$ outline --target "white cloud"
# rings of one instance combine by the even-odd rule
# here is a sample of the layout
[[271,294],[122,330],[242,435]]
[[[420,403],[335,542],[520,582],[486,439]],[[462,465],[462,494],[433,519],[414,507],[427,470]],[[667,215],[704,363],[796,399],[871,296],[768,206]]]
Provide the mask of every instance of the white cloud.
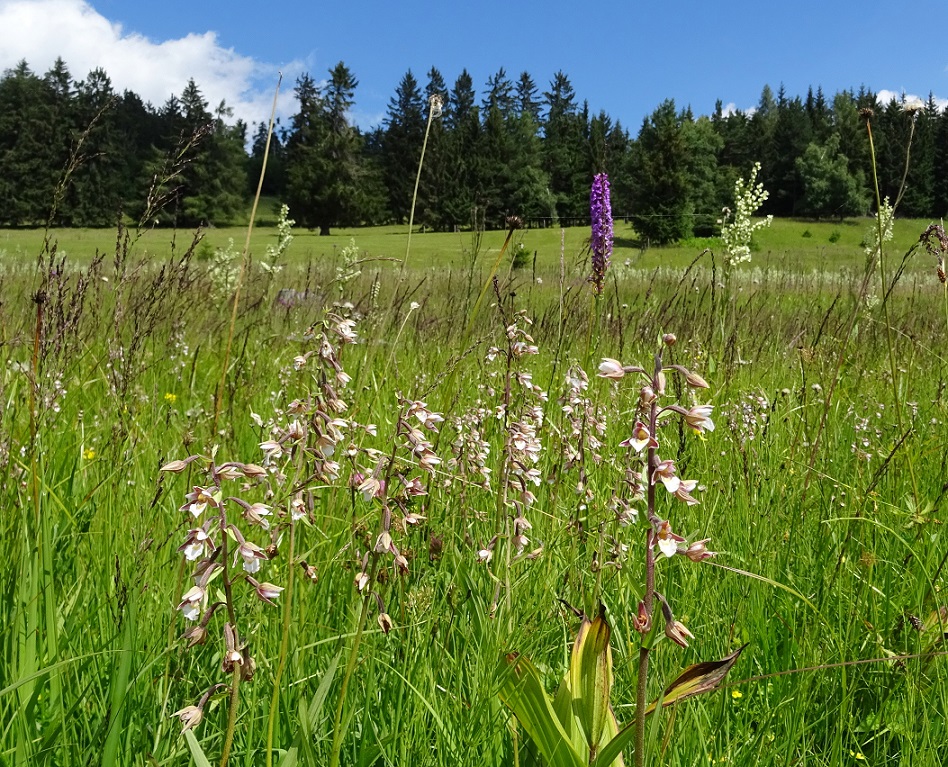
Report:
[[[213,111],[223,99],[234,111],[234,116],[251,124],[268,119],[279,67],[247,57],[221,45],[214,31],[163,41],[153,41],[137,33],[126,31],[100,14],[86,0],[0,0],[0,69],[7,70],[25,59],[33,71],[41,75],[51,67],[57,56],[62,57],[74,79],[81,80],[94,68],[100,67],[107,72],[116,91],[131,90],[155,106],[160,106],[173,94],[180,95],[190,77],[194,79]],[[289,62],[283,67],[284,77],[278,113],[283,117],[293,112],[292,80],[304,67],[303,62]]]
[[[884,106],[889,104],[893,99],[902,104],[903,96],[906,103],[921,102],[923,105],[928,103],[928,97],[921,97],[917,95],[911,94],[903,90],[897,91],[882,89],[876,95],[879,103]],[[944,99],[935,97],[934,101],[940,111],[944,111],[948,106],[948,99]]]

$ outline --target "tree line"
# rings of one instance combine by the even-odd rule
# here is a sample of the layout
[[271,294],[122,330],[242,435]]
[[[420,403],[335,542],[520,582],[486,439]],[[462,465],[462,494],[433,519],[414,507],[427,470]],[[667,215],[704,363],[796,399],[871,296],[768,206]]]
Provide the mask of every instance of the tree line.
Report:
[[[932,96],[922,105],[893,99],[884,104],[868,89],[840,91],[828,100],[819,88],[799,97],[765,86],[755,109],[725,111],[720,101],[712,115],[699,116],[667,99],[646,117],[635,136],[603,110],[592,114],[587,101],[580,101],[565,73],[557,72],[543,91],[527,71],[514,78],[501,69],[487,80],[479,98],[471,75],[465,69],[450,86],[433,66],[422,85],[409,70],[400,80],[381,125],[363,131],[351,120],[359,81],[342,61],[320,81],[305,73],[295,82],[295,112],[287,125],[278,125],[271,142],[264,193],[286,201],[299,224],[328,233],[332,227],[405,222],[409,217],[422,145],[426,153],[417,193],[415,223],[436,230],[501,227],[513,213],[534,227],[586,221],[590,181],[596,172],[610,174],[614,217],[630,219],[640,237],[658,243],[714,232],[723,207],[730,204],[735,180],[761,162],[760,180],[771,194],[762,214],[833,219],[868,213],[875,206],[867,124],[871,125],[881,194],[899,202],[900,215],[931,218],[948,214],[948,110],[939,110]],[[268,126],[260,121],[252,132],[222,103],[212,110],[195,82],[156,108],[128,89],[119,95],[102,68],[76,82],[60,58],[44,76],[36,75],[24,61],[0,77],[0,226],[109,226],[122,216],[141,223],[224,224],[243,218],[263,161]]]

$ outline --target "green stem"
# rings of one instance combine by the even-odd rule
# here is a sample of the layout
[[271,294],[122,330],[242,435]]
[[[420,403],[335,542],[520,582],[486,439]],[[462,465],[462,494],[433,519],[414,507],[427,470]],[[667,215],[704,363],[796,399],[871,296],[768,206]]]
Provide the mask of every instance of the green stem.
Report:
[[230,357],[238,312],[240,295],[249,255],[251,236],[257,209],[262,190],[264,175],[266,170],[270,144],[273,132],[278,95],[282,77],[281,73],[275,90],[268,131],[257,189],[252,206],[251,215],[246,234],[245,243],[235,289],[223,363],[221,367],[222,373],[215,400],[215,408],[212,432],[216,433],[224,394]]
[[267,730],[266,753],[266,767],[271,767],[272,763],[273,745],[275,723],[279,706],[281,680],[285,669],[288,652],[291,611],[295,569],[294,565],[295,549],[295,523],[291,519],[288,558],[288,572],[286,589],[284,595],[282,623],[282,632],[278,663],[274,678]]
[[[646,468],[648,528],[646,538],[645,562],[646,566],[646,580],[643,598],[644,612],[652,621],[655,589],[655,561],[653,549],[653,527],[657,518],[655,511],[656,502],[653,475],[658,462],[657,448],[648,447]],[[651,635],[652,626],[643,638],[643,644],[640,649],[636,693],[635,745],[634,758],[636,767],[642,767],[645,763],[645,715],[647,696],[647,680],[651,642],[645,638]],[[649,428],[652,435],[656,434],[658,423],[657,383],[663,367],[661,351],[656,356],[652,387],[656,394],[650,405],[649,418]]]
[[410,249],[414,217],[419,186],[430,129],[433,120],[435,109],[435,105],[434,101],[430,101],[428,118],[420,157],[416,175],[410,212],[408,234],[406,246],[406,254],[400,271],[404,272],[410,253]]
[[[369,609],[369,602],[371,595],[368,591],[363,598],[357,629],[353,641],[346,667],[334,715],[332,732],[333,740],[329,767],[338,767],[340,758],[343,736],[341,729],[342,714],[349,684],[358,661],[358,655]],[[373,555],[372,567],[369,579],[369,584],[374,583],[377,560],[377,556]]]
[[[900,434],[905,433],[899,385],[898,368],[896,364],[888,302],[884,296],[882,304],[886,341],[893,394],[893,402]],[[868,120],[866,124],[870,148],[870,153],[877,210],[878,261],[883,292],[887,292],[887,276],[883,237],[882,205],[878,180],[873,139],[870,124]],[[913,498],[917,508],[919,501],[918,484],[911,449],[905,452],[913,491]],[[906,160],[906,175],[908,170],[908,154]]]
[[233,742],[237,712],[239,692],[239,686],[241,679],[241,668],[240,664],[234,664],[229,700],[229,707],[228,720],[221,760],[221,767],[226,767],[228,762]]
[[[225,603],[229,622],[239,641],[232,587],[229,571],[229,562],[227,521],[225,507],[223,502],[220,507],[219,524],[221,539],[221,563],[223,568],[222,583],[225,594]],[[241,671],[240,664],[234,664],[234,670],[229,699],[229,710],[221,761],[221,767],[226,767],[228,762],[234,734],[239,698],[239,686],[241,679]]]

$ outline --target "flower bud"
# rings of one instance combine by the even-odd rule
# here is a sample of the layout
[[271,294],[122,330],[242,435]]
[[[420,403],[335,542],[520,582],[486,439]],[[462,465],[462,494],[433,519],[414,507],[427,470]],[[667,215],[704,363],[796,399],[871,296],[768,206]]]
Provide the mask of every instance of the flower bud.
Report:
[[691,543],[685,550],[679,552],[694,562],[699,562],[716,556],[716,552],[708,551],[705,545],[711,539],[705,539]]
[[611,358],[604,358],[600,364],[598,373],[599,377],[615,379],[620,379],[624,377],[625,371],[621,362]]
[[200,723],[203,717],[203,709],[197,706],[191,705],[173,713],[172,716],[178,717],[183,724],[182,733],[194,728]]
[[662,340],[665,345],[670,347],[676,345],[677,339],[675,335],[671,333],[663,334]]
[[187,640],[187,648],[190,649],[197,645],[202,644],[207,640],[207,632],[205,627],[200,624],[196,624],[184,632],[180,638],[183,640]]
[[665,635],[670,639],[683,648],[689,647],[687,639],[694,639],[694,635],[680,622],[675,620],[665,622]]

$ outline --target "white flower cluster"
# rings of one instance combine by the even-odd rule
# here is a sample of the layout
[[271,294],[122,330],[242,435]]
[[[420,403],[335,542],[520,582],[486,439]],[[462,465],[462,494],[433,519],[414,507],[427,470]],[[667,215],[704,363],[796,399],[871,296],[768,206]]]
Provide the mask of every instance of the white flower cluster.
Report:
[[867,258],[867,263],[874,267],[880,256],[884,244],[892,240],[893,234],[894,209],[890,203],[889,198],[885,197],[877,214],[877,221],[873,223],[865,239],[864,251]]
[[356,278],[361,274],[361,270],[358,265],[360,255],[360,251],[354,239],[350,239],[349,244],[340,251],[340,256],[342,260],[342,264],[336,267],[336,275],[335,280],[338,284],[339,291],[342,292],[345,284],[350,281]]
[[270,274],[278,273],[283,267],[277,263],[287,250],[293,239],[292,230],[295,220],[289,218],[289,205],[282,204],[280,211],[277,227],[278,240],[276,245],[268,245],[266,249],[266,260],[260,262],[261,269]]
[[233,238],[229,238],[227,248],[216,248],[207,274],[212,284],[211,292],[215,299],[225,299],[231,296],[236,288],[240,267],[239,254],[235,247]]
[[764,219],[752,221],[751,217],[769,197],[769,193],[764,189],[762,183],[755,183],[761,167],[759,162],[754,165],[748,180],[739,177],[735,184],[735,211],[725,208],[721,221],[721,239],[723,244],[726,267],[751,261],[750,245],[753,234],[758,228],[770,226],[774,217],[768,216]]

